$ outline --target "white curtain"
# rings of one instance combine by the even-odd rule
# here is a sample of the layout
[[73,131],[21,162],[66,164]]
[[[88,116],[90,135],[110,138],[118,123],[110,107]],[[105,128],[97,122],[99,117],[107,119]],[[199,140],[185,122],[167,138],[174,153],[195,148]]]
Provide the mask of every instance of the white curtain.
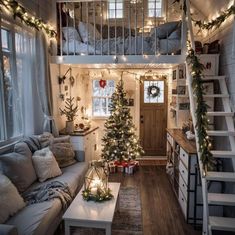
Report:
[[[15,39],[16,61],[16,69],[17,73],[16,75],[18,83],[19,95],[18,99],[16,99],[16,104],[21,105],[22,111],[21,123],[23,124],[23,135],[29,135],[35,132],[34,116],[33,107],[34,107],[33,103],[34,93],[33,80],[35,77],[35,66],[34,62],[35,52],[35,33],[26,31],[21,28],[16,28],[15,35]],[[18,118],[20,117],[15,117]]]

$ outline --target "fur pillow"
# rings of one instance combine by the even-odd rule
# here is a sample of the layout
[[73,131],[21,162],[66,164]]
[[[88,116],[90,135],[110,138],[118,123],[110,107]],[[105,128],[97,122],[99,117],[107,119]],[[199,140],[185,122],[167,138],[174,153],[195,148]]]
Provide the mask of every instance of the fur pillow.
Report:
[[48,147],[43,149],[42,149],[35,152],[32,157],[36,173],[40,182],[44,182],[46,180],[50,178],[53,178],[62,174],[62,173],[55,158],[53,154]]
[[63,27],[62,29],[63,35],[66,41],[77,41],[81,42],[82,41],[80,35],[79,35],[77,30],[73,27]]
[[74,151],[71,143],[53,143],[50,145],[50,149],[53,153],[60,167],[66,167],[75,163],[76,162],[75,157],[75,153]]
[[26,205],[23,199],[20,195],[16,188],[8,178],[4,175],[0,174],[0,220],[0,224],[4,223],[9,217],[13,215],[19,210],[20,210],[26,206]]

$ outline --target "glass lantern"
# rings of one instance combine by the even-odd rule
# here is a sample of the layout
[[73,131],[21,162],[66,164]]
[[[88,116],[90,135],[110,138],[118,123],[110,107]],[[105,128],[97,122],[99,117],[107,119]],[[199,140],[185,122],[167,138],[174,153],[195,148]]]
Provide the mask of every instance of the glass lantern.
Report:
[[89,201],[89,200],[98,201],[110,200],[112,197],[111,191],[108,187],[108,169],[107,164],[106,164],[102,161],[92,161],[91,163],[91,167],[89,168],[87,173],[85,177],[85,180],[83,194],[83,199]]

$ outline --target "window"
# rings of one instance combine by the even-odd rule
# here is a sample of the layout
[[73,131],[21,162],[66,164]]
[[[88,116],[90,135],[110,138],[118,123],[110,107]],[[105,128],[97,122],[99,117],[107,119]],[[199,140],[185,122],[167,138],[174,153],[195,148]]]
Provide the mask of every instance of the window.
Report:
[[164,103],[164,81],[144,81],[144,103]]
[[93,101],[92,99],[93,107],[93,116],[96,117],[105,117],[109,115],[110,114],[109,109],[109,105],[111,101],[111,97],[115,89],[115,82],[112,80],[106,80],[106,85],[103,89],[100,85],[100,81],[98,80],[93,80]]
[[151,17],[162,17],[162,0],[148,0],[148,16]]
[[2,66],[3,70],[1,71],[0,82],[0,142],[2,141],[9,140],[16,137],[22,136],[24,132],[25,125],[23,116],[24,110],[30,106],[25,106],[26,102],[30,101],[29,97],[30,93],[29,84],[27,81],[31,78],[30,74],[29,74],[34,64],[31,56],[32,56],[31,52],[33,44],[34,44],[32,40],[33,36],[23,28],[12,24],[5,23],[3,22],[1,29],[1,43],[0,47],[2,52],[1,56]]
[[113,19],[118,18],[123,18],[123,0],[109,0],[108,3],[108,16],[110,19],[115,18]]

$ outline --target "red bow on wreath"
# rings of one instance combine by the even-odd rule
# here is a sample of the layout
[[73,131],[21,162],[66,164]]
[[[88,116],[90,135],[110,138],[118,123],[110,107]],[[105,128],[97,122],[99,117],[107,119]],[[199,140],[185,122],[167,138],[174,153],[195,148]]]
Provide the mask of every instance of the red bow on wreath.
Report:
[[103,88],[106,86],[106,80],[101,79],[99,82],[100,87]]

